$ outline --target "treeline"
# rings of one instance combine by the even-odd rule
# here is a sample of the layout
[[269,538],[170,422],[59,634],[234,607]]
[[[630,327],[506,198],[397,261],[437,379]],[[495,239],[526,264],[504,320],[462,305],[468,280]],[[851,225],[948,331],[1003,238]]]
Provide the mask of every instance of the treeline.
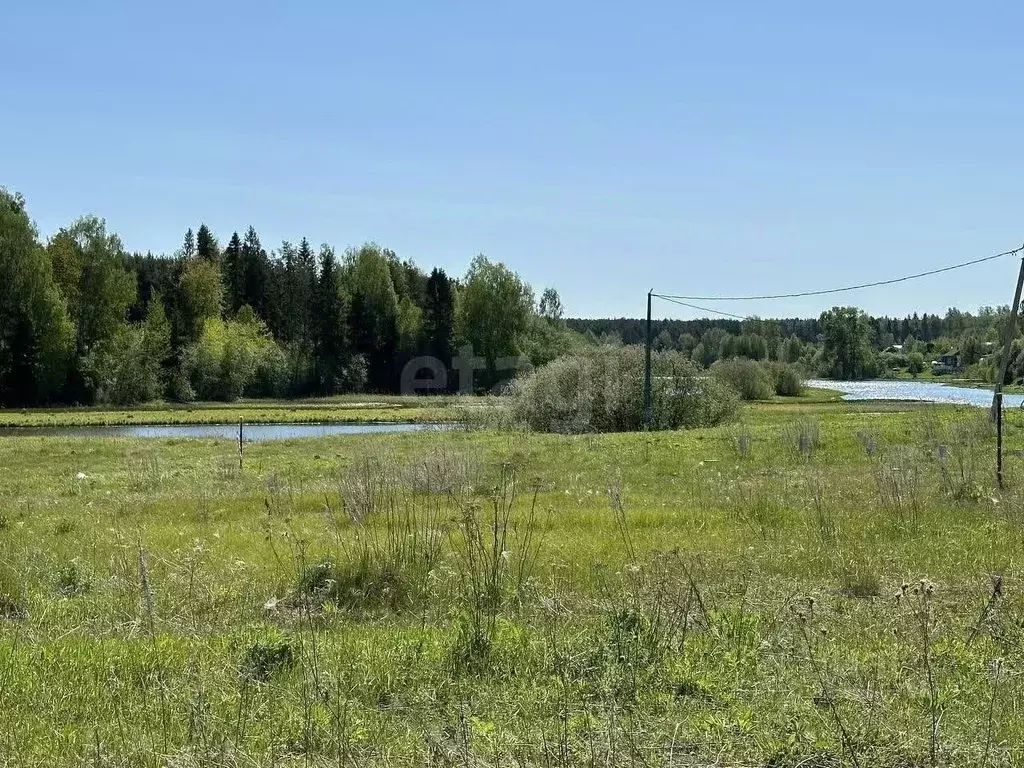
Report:
[[[48,403],[132,403],[164,398],[179,400],[399,391],[402,371],[410,360],[429,355],[447,373],[458,350],[468,349],[479,362],[474,388],[484,390],[508,375],[508,359],[525,359],[538,366],[568,351],[583,340],[564,324],[558,292],[547,288],[537,302],[532,287],[505,266],[478,255],[460,279],[437,267],[429,272],[372,243],[337,254],[328,244],[316,248],[305,238],[268,250],[253,227],[221,244],[207,225],[186,233],[180,250],[170,257],[126,252],[119,238],[95,217],[80,218],[42,242],[21,197],[0,188],[0,404],[9,406]],[[441,389],[453,390],[460,382],[445,375]]]
[[[931,342],[946,338],[955,338],[971,333],[983,335],[1008,311],[1008,306],[982,307],[976,315],[953,308],[944,315],[915,313],[902,318],[882,317],[867,317],[871,330],[874,345],[880,350],[909,340]],[[735,336],[742,335],[751,323],[769,322],[775,325],[769,332],[771,336],[794,337],[805,343],[817,343],[821,341],[822,326],[820,318],[786,318],[761,321],[756,317],[745,321],[722,318],[705,318],[690,320],[652,319],[652,334],[659,348],[681,351],[691,350],[700,342],[707,342],[709,332],[719,339],[725,334]],[[633,318],[575,319],[566,320],[570,328],[593,339],[609,343],[644,344],[646,332],[646,320]]]

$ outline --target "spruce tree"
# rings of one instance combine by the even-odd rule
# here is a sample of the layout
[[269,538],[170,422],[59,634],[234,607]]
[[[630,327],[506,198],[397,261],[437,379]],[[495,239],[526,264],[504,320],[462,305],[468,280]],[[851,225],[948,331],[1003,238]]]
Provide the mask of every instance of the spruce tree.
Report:
[[234,232],[224,253],[224,264],[223,275],[225,283],[226,302],[229,313],[233,315],[245,304],[245,263],[243,259],[243,249],[241,240],[237,232]]
[[200,225],[196,237],[196,253],[197,257],[203,260],[216,263],[220,261],[221,257],[220,249],[216,239],[209,227],[205,223]]
[[454,352],[455,302],[452,282],[443,269],[435,268],[426,283],[426,296],[423,317],[423,330],[425,341],[425,353],[441,361],[444,366],[450,369]]
[[316,292],[317,320],[314,331],[317,381],[321,394],[334,394],[347,388],[346,366],[349,356],[346,321],[346,311],[338,265],[333,249],[324,244],[320,252],[320,274]]

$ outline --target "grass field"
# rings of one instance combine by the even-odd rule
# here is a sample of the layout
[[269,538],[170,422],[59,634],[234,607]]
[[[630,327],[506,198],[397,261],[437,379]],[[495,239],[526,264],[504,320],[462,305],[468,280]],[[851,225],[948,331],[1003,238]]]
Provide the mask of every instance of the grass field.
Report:
[[[1024,420],[1007,413],[1007,489],[994,487],[994,435],[981,410],[901,404],[844,404],[822,395],[749,407],[738,425],[681,433],[560,436],[486,430],[270,442],[248,446],[242,471],[231,441],[0,438],[0,765],[697,766],[1010,766],[1024,761],[1024,599],[1020,585],[1024,552]],[[447,401],[423,410],[402,402],[380,412],[455,410]],[[246,412],[284,414],[289,406],[244,405]]]

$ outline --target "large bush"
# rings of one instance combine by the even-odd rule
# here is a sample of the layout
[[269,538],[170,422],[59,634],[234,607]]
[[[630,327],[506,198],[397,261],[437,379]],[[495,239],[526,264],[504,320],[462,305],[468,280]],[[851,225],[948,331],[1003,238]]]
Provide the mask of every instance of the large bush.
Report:
[[243,307],[235,320],[206,319],[198,342],[183,351],[181,365],[193,393],[201,399],[235,400],[243,396],[278,396],[285,393],[289,379],[289,365],[285,353],[273,340],[266,327],[247,307]]
[[713,364],[710,369],[713,376],[733,388],[739,395],[742,400],[769,400],[775,393],[775,383],[774,379],[765,366],[753,360],[740,358],[725,360],[720,360]]
[[[643,428],[644,350],[637,346],[618,347],[602,346],[578,354],[557,359],[514,385],[511,397],[510,414],[513,421],[539,431],[561,433],[635,431]],[[654,429],[672,429],[715,425],[732,419],[738,411],[738,396],[715,378],[706,376],[692,363],[676,353],[655,353],[652,360],[652,412]]]
[[773,379],[775,394],[781,396],[798,396],[804,394],[805,384],[805,377],[801,368],[797,365],[778,362],[766,363],[766,368]]

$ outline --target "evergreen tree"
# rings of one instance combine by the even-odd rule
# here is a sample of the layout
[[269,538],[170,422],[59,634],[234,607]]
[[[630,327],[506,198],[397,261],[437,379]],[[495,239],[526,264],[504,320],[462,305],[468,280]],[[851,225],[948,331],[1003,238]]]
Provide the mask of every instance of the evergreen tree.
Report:
[[423,315],[423,330],[426,354],[440,360],[446,369],[450,369],[455,349],[454,345],[455,327],[455,298],[453,282],[442,269],[435,267],[426,283],[426,296]]
[[227,311],[233,316],[245,303],[245,266],[242,243],[237,232],[234,232],[224,252],[224,262],[223,277],[225,285]]
[[316,358],[316,376],[321,394],[334,394],[345,390],[348,384],[346,367],[349,355],[347,336],[346,310],[340,273],[333,249],[324,244],[320,251],[320,272],[316,298],[318,311],[314,335]]
[[305,340],[309,339],[314,327],[317,310],[316,304],[317,276],[316,255],[308,239],[303,237],[299,244],[296,256],[296,291],[295,295],[296,307],[295,313],[298,319],[298,325],[300,337]]
[[282,241],[279,253],[279,257],[282,267],[283,273],[279,308],[282,316],[279,340],[287,344],[292,344],[302,338],[302,324],[300,316],[300,281],[296,248],[288,241]]
[[242,286],[242,305],[249,305],[262,320],[267,321],[267,290],[270,279],[269,259],[260,242],[259,236],[251,225],[247,230],[242,243],[242,262],[244,266],[244,276]]
[[195,236],[193,231],[190,227],[185,234],[182,248],[180,254],[181,258],[188,260],[194,258],[196,251],[196,245]]
[[200,225],[196,237],[196,255],[198,258],[208,262],[218,263],[221,258],[220,248],[215,237],[209,227],[205,223]]

